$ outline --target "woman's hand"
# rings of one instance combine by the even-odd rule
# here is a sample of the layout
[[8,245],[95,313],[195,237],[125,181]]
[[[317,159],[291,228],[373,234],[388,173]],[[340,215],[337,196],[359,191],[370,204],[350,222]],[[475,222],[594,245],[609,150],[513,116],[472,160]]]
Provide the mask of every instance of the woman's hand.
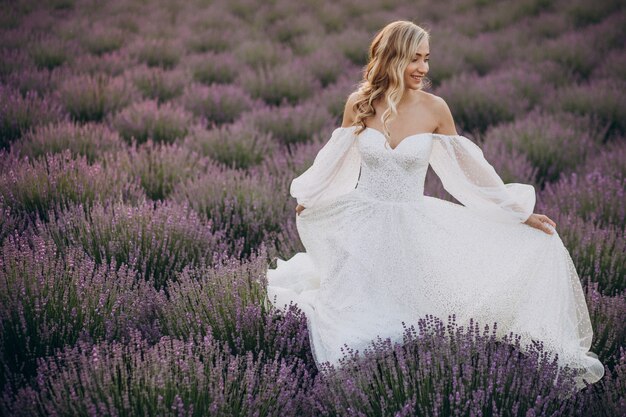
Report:
[[556,223],[545,215],[541,214],[533,213],[524,223],[543,231],[549,234],[554,234],[554,231],[547,225],[549,224],[556,228]]
[[298,204],[295,210],[297,211],[295,212],[299,215],[301,211],[305,209],[305,207],[299,204]]

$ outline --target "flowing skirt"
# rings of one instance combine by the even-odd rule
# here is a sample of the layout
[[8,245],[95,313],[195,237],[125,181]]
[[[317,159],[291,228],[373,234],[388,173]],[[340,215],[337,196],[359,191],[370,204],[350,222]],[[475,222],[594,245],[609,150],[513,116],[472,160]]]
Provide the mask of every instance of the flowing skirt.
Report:
[[595,382],[603,376],[605,369],[595,354],[589,351],[593,335],[587,307],[580,281],[569,253],[555,229],[551,235],[527,225],[492,222],[461,205],[429,196],[406,202],[374,200],[358,188],[328,203],[303,210],[297,217],[297,229],[306,251],[298,253],[288,260],[278,259],[277,268],[267,270],[269,299],[279,308],[292,301],[306,314],[313,355],[317,365],[327,361],[336,365],[341,357],[343,344],[361,351],[378,336],[401,342],[404,322],[409,326],[428,314],[447,320],[448,315],[455,314],[459,325],[469,324],[470,317],[480,324],[497,324],[499,336],[513,332],[522,337],[522,346],[533,341],[542,341],[546,350],[559,354],[559,363],[580,369],[579,386],[585,385],[580,381]]

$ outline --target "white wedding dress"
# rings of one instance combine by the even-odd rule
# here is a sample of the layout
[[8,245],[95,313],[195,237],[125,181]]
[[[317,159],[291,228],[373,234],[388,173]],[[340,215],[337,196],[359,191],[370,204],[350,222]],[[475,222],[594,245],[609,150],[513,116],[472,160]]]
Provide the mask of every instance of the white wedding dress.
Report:
[[[311,167],[292,181],[290,192],[305,209],[296,218],[297,229],[306,252],[298,253],[288,260],[277,259],[277,268],[267,270],[269,300],[280,309],[292,301],[306,314],[312,351],[317,366],[326,361],[337,366],[343,344],[362,352],[377,336],[402,342],[402,320],[409,326],[429,313],[447,322],[448,315],[455,314],[459,325],[466,325],[471,317],[483,325],[497,323],[499,336],[513,332],[521,336],[523,346],[533,340],[543,341],[546,349],[559,354],[559,363],[579,370],[578,387],[598,381],[604,375],[604,367],[590,348],[592,340],[592,328],[580,281],[569,254],[555,229],[553,236],[523,223],[533,213],[536,191],[532,185],[515,183],[504,184],[477,145],[464,136],[421,133],[407,137],[392,149],[380,131],[368,127],[357,136],[354,127],[339,127],[318,153]],[[424,182],[429,163],[446,188],[462,205],[424,195]]]

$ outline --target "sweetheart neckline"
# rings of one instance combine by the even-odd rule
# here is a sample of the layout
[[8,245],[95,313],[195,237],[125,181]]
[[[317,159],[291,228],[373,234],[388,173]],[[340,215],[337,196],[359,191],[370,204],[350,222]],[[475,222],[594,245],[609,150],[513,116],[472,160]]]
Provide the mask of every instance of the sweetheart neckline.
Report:
[[[421,132],[415,134],[409,135],[404,138],[400,141],[398,143],[395,147],[391,147],[391,144],[389,144],[390,150],[391,152],[395,151],[400,147],[402,143],[408,139],[422,135],[432,135],[435,133],[431,132]],[[370,130],[380,135],[385,142],[389,143],[383,133],[377,129],[376,129],[369,127],[365,127],[365,130]]]

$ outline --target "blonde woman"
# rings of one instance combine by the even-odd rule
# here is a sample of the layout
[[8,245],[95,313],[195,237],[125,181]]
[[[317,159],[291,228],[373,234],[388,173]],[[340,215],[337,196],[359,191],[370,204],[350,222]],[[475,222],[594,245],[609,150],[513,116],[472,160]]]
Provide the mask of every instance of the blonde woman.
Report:
[[[471,318],[483,324],[497,323],[499,336],[513,332],[521,336],[523,345],[540,340],[550,352],[558,353],[560,363],[579,370],[578,387],[600,380],[605,369],[591,349],[592,331],[587,306],[575,267],[555,228],[556,224],[544,214],[533,213],[536,192],[532,184],[504,183],[475,143],[457,133],[450,109],[442,98],[423,91],[429,67],[429,33],[410,21],[394,21],[378,32],[370,45],[369,60],[359,87],[347,100],[342,127],[337,127],[316,157],[311,167],[292,181],[290,193],[298,201],[296,223],[305,250],[288,260],[277,259],[277,268],[267,270],[269,299],[279,308],[294,301],[307,316],[311,345],[316,363],[338,364],[344,345],[361,351],[378,336],[401,342],[404,322],[409,325],[428,314],[447,320],[448,315],[456,314],[457,324],[466,325]],[[431,166],[445,188],[461,205],[422,194],[427,167]]]

